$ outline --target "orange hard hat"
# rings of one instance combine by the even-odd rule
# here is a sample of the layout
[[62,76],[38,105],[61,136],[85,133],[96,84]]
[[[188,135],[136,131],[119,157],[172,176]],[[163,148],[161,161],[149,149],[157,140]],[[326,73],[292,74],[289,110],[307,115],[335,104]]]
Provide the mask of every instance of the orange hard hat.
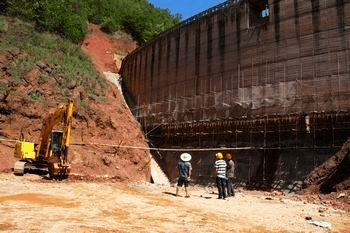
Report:
[[226,153],[225,158],[228,160],[232,159],[232,155],[230,153]]

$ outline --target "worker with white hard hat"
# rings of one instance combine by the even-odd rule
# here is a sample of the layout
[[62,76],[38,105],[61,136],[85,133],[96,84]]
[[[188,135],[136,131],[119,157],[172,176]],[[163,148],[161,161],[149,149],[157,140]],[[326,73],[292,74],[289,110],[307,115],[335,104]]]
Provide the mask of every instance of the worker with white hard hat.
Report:
[[192,157],[190,154],[186,153],[182,153],[180,156],[180,160],[177,165],[178,173],[179,171],[179,176],[177,185],[176,190],[176,196],[178,196],[179,188],[180,187],[184,186],[185,188],[186,196],[184,197],[189,197],[188,190],[188,186],[192,172],[192,167],[190,161]]

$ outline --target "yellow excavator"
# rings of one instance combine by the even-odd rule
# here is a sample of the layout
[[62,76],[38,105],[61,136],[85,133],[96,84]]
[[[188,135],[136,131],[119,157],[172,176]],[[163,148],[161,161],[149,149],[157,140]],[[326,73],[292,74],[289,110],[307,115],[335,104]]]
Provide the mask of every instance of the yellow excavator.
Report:
[[73,101],[69,100],[66,106],[62,105],[58,106],[55,111],[51,113],[44,119],[40,137],[40,141],[38,145],[31,142],[20,141],[16,142],[14,156],[20,160],[15,163],[13,171],[15,175],[24,175],[26,171],[31,170],[44,171],[48,172],[50,179],[63,179],[67,178],[70,170],[70,165],[68,161],[68,149],[70,144],[73,113],[74,106]]

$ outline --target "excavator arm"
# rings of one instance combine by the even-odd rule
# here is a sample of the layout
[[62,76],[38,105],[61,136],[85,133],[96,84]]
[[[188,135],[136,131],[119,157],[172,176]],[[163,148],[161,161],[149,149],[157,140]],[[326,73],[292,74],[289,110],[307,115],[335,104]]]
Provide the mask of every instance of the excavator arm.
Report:
[[64,106],[60,106],[56,108],[56,110],[52,113],[51,113],[44,119],[40,137],[40,142],[37,148],[37,158],[41,160],[47,159],[50,155],[49,154],[49,140],[50,134],[54,126],[61,122],[64,116]]
[[62,152],[63,150],[63,155],[62,162],[64,163],[68,163],[67,158],[68,160],[68,149],[70,144],[71,138],[72,119],[73,118],[74,106],[72,101],[69,101],[64,116],[64,122],[63,137],[61,147]]
[[54,127],[61,122],[63,123],[63,136],[61,148],[63,150],[69,146],[71,138],[71,130],[73,111],[74,106],[73,105],[73,101],[70,100],[68,103],[66,108],[62,105],[56,108],[54,112],[49,114],[44,120],[43,125],[41,132],[40,139],[40,143],[37,148],[38,159],[46,159],[50,157],[49,142],[50,134]]

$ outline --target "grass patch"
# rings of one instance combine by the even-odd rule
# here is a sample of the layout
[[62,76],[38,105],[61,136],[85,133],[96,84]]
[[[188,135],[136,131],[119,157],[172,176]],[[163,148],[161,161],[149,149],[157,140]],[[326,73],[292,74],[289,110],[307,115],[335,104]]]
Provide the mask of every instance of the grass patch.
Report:
[[40,92],[38,91],[33,91],[29,93],[30,98],[34,101],[36,101],[40,100],[42,96]]
[[118,50],[117,53],[119,55],[123,57],[126,57],[128,54],[128,52],[122,50]]
[[1,16],[0,17],[0,33],[2,32],[6,32],[7,30],[8,25],[6,20],[5,17]]

